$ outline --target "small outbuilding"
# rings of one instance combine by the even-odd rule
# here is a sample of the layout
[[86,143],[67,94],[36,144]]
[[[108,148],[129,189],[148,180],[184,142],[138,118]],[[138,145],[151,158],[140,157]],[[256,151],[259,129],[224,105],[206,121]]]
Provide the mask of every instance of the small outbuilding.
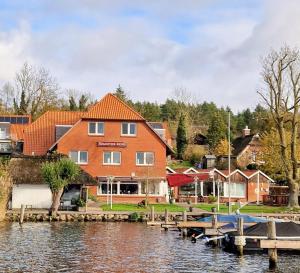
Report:
[[[9,171],[13,182],[12,189],[11,200],[9,206],[12,209],[20,209],[22,204],[30,208],[37,209],[50,209],[52,202],[52,194],[48,185],[44,183],[41,171],[41,164],[50,159],[45,156],[23,156],[10,159]],[[80,197],[83,185],[94,185],[98,183],[82,170],[81,174],[76,181],[65,188],[61,201],[61,204],[68,203],[71,208],[71,203]]]

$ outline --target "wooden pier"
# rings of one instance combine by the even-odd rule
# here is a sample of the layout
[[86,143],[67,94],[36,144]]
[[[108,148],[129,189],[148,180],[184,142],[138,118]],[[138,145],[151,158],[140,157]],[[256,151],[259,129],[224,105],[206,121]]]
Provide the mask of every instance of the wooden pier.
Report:
[[[300,214],[274,214],[264,215],[263,217],[270,218],[268,222],[267,221],[268,232],[267,236],[250,236],[244,235],[244,228],[245,224],[248,226],[256,225],[258,223],[244,223],[244,218],[240,217],[237,224],[237,228],[225,229],[221,228],[230,223],[231,222],[217,222],[217,213],[213,212],[203,213],[203,214],[212,216],[212,222],[207,222],[187,221],[187,211],[183,212],[180,221],[170,221],[168,211],[165,211],[165,217],[164,221],[154,221],[154,208],[151,209],[151,221],[147,221],[147,225],[154,226],[158,226],[166,230],[173,228],[180,230],[183,237],[186,237],[188,233],[187,229],[199,228],[204,231],[201,236],[210,237],[209,241],[213,242],[216,245],[220,245],[220,241],[227,232],[238,231],[234,238],[234,242],[238,255],[243,255],[244,249],[246,245],[246,239],[256,239],[258,242],[258,247],[261,249],[268,249],[269,257],[269,265],[270,269],[276,268],[278,259],[277,249],[296,250],[300,250],[300,237],[281,237],[276,235],[276,227],[274,218],[280,219],[287,222],[293,222],[300,225]],[[262,214],[253,214],[256,216],[262,217]],[[194,234],[192,240],[196,241]]]

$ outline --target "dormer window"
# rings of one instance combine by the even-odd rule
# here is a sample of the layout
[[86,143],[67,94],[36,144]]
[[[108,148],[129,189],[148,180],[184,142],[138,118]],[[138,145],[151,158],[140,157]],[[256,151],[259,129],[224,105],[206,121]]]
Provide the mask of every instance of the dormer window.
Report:
[[124,122],[123,124],[122,122],[121,129],[121,135],[124,136],[136,136],[136,123],[130,123]]
[[104,135],[104,122],[89,122],[88,127],[88,134],[91,135]]

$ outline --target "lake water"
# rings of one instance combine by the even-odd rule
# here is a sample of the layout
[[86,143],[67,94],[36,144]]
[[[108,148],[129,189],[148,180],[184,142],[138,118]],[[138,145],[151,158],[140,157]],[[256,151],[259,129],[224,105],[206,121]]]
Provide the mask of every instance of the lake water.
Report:
[[[188,239],[181,239],[177,231],[163,231],[156,227],[147,227],[143,224],[131,223],[98,223],[94,222],[78,223],[26,223],[21,227],[16,223],[1,223],[0,228],[0,272],[153,272],[157,273],[166,272],[268,272],[268,258],[266,254],[252,255],[246,255],[240,258],[233,254],[226,253],[219,249],[214,249],[205,245],[200,241],[194,244]],[[300,256],[294,255],[279,255],[279,261],[278,272],[300,272]]]

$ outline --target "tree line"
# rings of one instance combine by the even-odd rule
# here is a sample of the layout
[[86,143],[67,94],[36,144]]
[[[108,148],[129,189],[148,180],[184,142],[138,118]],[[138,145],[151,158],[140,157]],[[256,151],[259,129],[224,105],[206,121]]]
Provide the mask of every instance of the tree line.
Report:
[[[173,127],[175,132],[179,121],[180,115],[184,115],[187,128],[188,141],[192,142],[193,133],[197,131],[208,135],[209,143],[212,147],[216,145],[220,139],[224,138],[226,131],[228,112],[230,112],[232,117],[231,130],[233,137],[238,136],[247,124],[254,132],[261,132],[271,127],[268,110],[259,104],[254,110],[246,109],[238,113],[234,114],[230,108],[218,107],[214,102],[197,102],[197,99],[188,91],[182,88],[174,90],[172,97],[162,103],[145,101],[133,101],[129,96],[127,92],[119,85],[113,92],[117,96],[132,107],[138,112],[148,121],[167,121]],[[21,114],[30,114],[34,120],[48,110],[86,111],[88,107],[96,102],[95,98],[88,92],[84,92],[73,89],[62,90],[58,82],[51,74],[48,70],[42,67],[35,67],[25,62],[21,69],[17,72],[13,81],[5,83],[0,89],[0,113]]]

